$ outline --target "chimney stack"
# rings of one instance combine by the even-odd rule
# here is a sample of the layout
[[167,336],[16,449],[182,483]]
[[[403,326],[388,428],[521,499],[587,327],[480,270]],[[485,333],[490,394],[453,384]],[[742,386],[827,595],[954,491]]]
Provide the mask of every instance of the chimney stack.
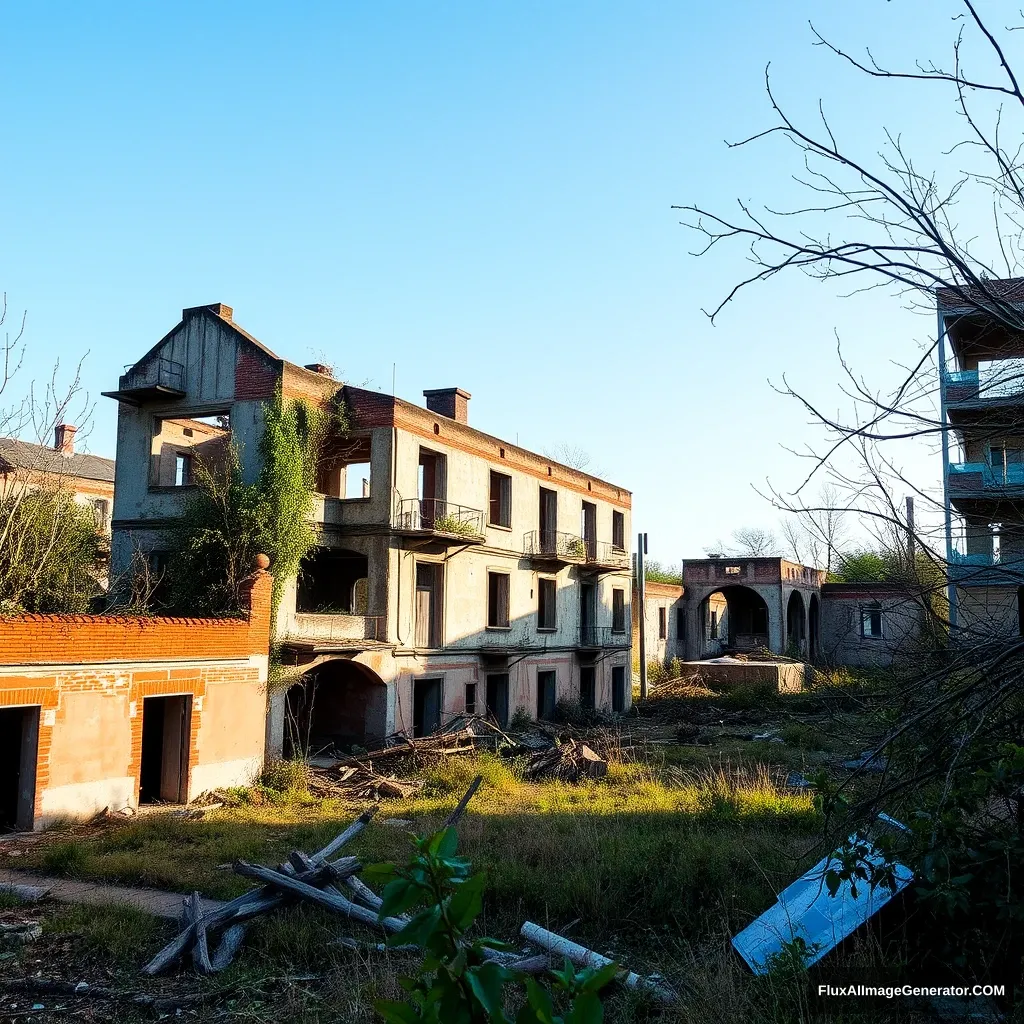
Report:
[[55,426],[54,450],[62,454],[69,455],[74,454],[74,437],[78,428],[73,425],[63,423]]
[[304,365],[304,368],[313,372],[330,377],[333,373],[333,368],[329,365],[317,362]]
[[448,388],[444,389],[425,390],[423,394],[426,400],[427,409],[440,415],[445,416],[463,424],[468,424],[468,404],[471,394],[459,388]]
[[233,308],[223,303],[212,303],[206,305],[194,307],[187,307],[182,310],[182,320],[187,319],[189,316],[205,312],[210,312],[228,322],[232,322],[233,316]]

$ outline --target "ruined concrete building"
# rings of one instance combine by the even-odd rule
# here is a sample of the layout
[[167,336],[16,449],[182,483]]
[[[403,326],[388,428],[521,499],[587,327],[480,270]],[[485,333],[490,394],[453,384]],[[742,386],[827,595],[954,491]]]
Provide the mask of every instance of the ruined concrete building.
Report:
[[950,290],[939,290],[937,297],[941,395],[947,548],[950,582],[950,621],[962,635],[1016,637],[1024,634],[1024,332],[1011,332],[977,308],[1001,303],[1003,315],[1024,317],[1024,278],[987,282],[986,295],[970,306]]
[[489,713],[504,724],[521,708],[528,716],[549,715],[560,698],[622,711],[630,702],[630,492],[474,429],[468,422],[469,393],[457,388],[425,391],[426,407],[336,382],[325,365],[297,366],[280,358],[235,323],[230,307],[217,304],[184,309],[181,322],[124,374],[113,396],[119,404],[113,563],[124,569],[138,547],[160,560],[193,481],[197,459],[213,465],[234,444],[246,479],[256,479],[264,407],[279,388],[284,398],[345,402],[352,431],[329,448],[319,469],[315,513],[318,541],[296,578],[286,582],[276,625],[284,660],[294,666],[296,683],[270,696],[268,751],[377,744],[390,733],[427,734],[460,713]]

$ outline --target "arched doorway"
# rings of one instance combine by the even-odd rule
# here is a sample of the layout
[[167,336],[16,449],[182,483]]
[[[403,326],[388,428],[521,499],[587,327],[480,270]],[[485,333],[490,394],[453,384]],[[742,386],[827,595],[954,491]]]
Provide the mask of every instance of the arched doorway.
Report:
[[808,639],[809,659],[812,664],[817,663],[820,655],[820,602],[817,594],[812,594],[810,598],[808,620],[809,618]]
[[387,733],[387,687],[377,674],[365,666],[351,660],[340,659],[327,662],[308,673],[288,690],[286,705],[284,751],[286,757],[316,754],[348,753],[355,744],[369,750],[379,746]]
[[770,641],[770,619],[768,605],[756,591],[741,585],[725,586],[705,598],[701,607],[704,639],[701,657],[706,657],[731,650],[741,651],[768,648]]
[[787,605],[786,628],[786,653],[791,656],[801,658],[806,655],[806,620],[803,599],[799,591],[794,590],[791,594]]

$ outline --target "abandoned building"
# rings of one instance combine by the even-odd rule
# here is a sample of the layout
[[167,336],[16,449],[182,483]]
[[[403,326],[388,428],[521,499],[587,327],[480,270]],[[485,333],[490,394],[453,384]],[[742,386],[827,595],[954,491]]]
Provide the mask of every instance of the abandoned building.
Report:
[[99,531],[109,537],[114,493],[115,461],[75,450],[75,438],[77,429],[74,425],[62,423],[55,426],[53,447],[10,438],[0,438],[0,499],[21,487],[32,488],[48,487],[65,489],[73,493],[77,502],[91,509]]
[[[644,609],[645,647],[648,663],[655,662],[667,664],[676,658],[683,659],[685,655],[684,645],[685,629],[684,588],[680,585],[647,580],[644,589]],[[639,646],[638,630],[639,624],[634,614],[633,628],[634,632],[633,645],[636,650]],[[635,610],[639,605],[634,588],[633,605]]]
[[941,399],[947,556],[950,585],[950,620],[954,637],[1024,636],[1024,335],[1012,333],[977,308],[1002,303],[1024,312],[1024,278],[987,282],[986,295],[970,306],[950,290],[937,291]]
[[0,831],[37,829],[59,818],[87,818],[106,808],[115,811],[145,803],[184,803],[214,788],[250,784],[261,769],[264,753],[271,596],[271,575],[261,567],[246,582],[242,599],[245,616],[233,619],[174,619],[149,616],[23,615],[0,618]]
[[722,556],[683,561],[683,584],[685,588],[685,660],[693,661],[716,656],[727,650],[767,650],[812,662],[817,661],[820,653],[821,608],[821,588],[826,572],[776,557],[737,557]]
[[127,566],[133,551],[164,552],[200,460],[207,464],[235,445],[245,480],[257,477],[263,409],[275,394],[325,403],[344,401],[352,429],[329,444],[318,469],[314,517],[319,540],[294,579],[285,581],[275,631],[297,682],[269,699],[268,750],[372,747],[392,733],[425,734],[461,713],[489,713],[506,724],[519,708],[529,716],[548,715],[561,698],[623,711],[630,702],[630,491],[479,431],[468,423],[469,393],[457,388],[425,391],[426,409],[393,396],[341,385],[322,364],[300,367],[280,358],[236,324],[230,307],[215,304],[183,310],[182,320],[126,373],[110,396],[119,401],[117,473],[112,549],[114,566]]

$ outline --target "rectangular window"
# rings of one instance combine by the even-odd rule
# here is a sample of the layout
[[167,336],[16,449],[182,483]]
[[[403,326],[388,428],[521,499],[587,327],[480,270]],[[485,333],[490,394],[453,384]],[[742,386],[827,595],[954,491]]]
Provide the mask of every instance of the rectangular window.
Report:
[[880,639],[883,635],[882,620],[882,609],[878,605],[865,607],[862,611],[862,635],[866,638]]
[[467,683],[465,687],[465,713],[469,715],[476,714],[476,705],[477,683]]
[[551,719],[554,715],[556,700],[556,673],[552,671],[538,671],[537,678],[537,717],[541,719]]
[[109,521],[109,502],[105,499],[93,499],[93,507],[96,526],[99,531],[104,532],[108,529]]
[[557,585],[555,579],[539,578],[538,583],[538,617],[537,628],[541,630],[553,630],[557,628],[556,605]]
[[492,471],[490,471],[490,482],[489,519],[490,525],[505,527],[511,527],[511,501],[512,479],[508,475]]
[[625,621],[625,590],[617,588],[612,590],[612,633],[624,633],[626,628]]
[[192,456],[180,453],[175,456],[174,482],[174,486],[178,487],[187,486],[192,483]]
[[658,607],[658,636],[659,640],[663,640],[667,639],[667,609],[664,607]]
[[715,640],[719,639],[719,630],[718,615],[717,611],[712,610],[710,614],[710,639]]
[[624,513],[612,510],[612,544],[617,550],[625,550],[625,520]]
[[508,628],[510,624],[510,577],[508,573],[488,572],[488,603],[487,626],[491,628]]
[[544,553],[552,553],[557,551],[557,492],[541,487],[539,491],[539,550]]
[[581,531],[586,549],[588,560],[592,561],[596,559],[597,542],[596,505],[590,502],[583,501],[581,511]]

